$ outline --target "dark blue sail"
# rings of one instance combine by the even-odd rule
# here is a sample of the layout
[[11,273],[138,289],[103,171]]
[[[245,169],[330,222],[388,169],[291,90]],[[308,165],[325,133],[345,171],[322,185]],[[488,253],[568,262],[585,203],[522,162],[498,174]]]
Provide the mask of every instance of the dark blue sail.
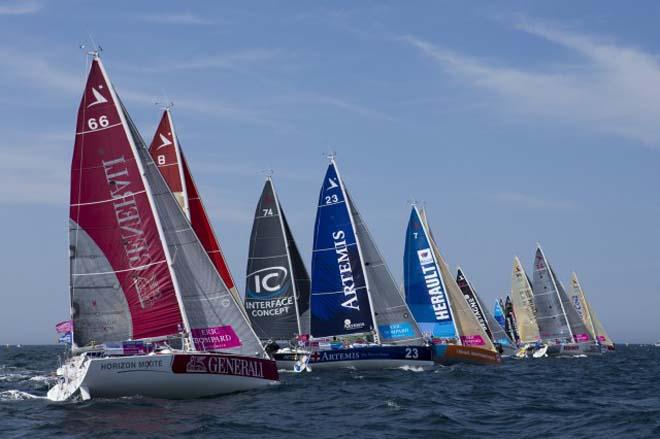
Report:
[[447,295],[447,291],[425,230],[416,207],[413,206],[410,217],[406,235],[404,258],[404,281],[406,301],[423,334],[435,338],[453,338],[457,336]]
[[500,325],[500,326],[505,327],[506,323],[506,319],[504,315],[503,307],[500,299],[496,299],[494,307],[494,317],[496,320]]
[[373,330],[372,316],[360,252],[358,247],[353,224],[346,201],[342,183],[333,160],[329,166],[320,192],[315,227],[312,264],[311,305],[311,334],[315,337],[335,336],[369,332]]

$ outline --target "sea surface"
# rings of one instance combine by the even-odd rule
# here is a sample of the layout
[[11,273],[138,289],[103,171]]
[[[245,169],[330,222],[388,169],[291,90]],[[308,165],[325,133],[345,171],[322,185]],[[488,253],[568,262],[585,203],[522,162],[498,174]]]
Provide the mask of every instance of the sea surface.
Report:
[[660,349],[652,346],[619,346],[616,352],[597,357],[550,358],[509,361],[498,367],[460,365],[437,368],[430,372],[395,370],[372,372],[349,370],[295,374],[281,373],[281,385],[265,390],[197,400],[175,401],[135,397],[54,403],[44,399],[63,348],[55,346],[0,347],[0,438],[89,437],[130,438],[184,437],[197,438],[273,437],[337,438],[484,437],[660,438]]

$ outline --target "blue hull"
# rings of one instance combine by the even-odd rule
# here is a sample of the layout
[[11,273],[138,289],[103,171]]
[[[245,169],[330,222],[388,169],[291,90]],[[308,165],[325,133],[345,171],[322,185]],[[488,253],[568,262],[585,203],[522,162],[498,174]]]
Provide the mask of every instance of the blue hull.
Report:
[[[312,368],[330,368],[353,367],[361,369],[373,369],[392,368],[406,366],[427,368],[433,366],[433,347],[427,346],[370,346],[364,347],[320,350],[311,352],[309,364]],[[288,369],[300,358],[300,354],[292,353],[275,353],[274,358],[278,363],[278,365]]]

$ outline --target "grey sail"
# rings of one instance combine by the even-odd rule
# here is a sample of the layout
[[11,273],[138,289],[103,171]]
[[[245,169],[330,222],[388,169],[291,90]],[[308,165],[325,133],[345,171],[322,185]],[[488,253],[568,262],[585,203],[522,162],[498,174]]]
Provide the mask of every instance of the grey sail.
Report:
[[572,341],[572,334],[563,310],[563,305],[560,300],[556,282],[543,253],[542,249],[539,246],[536,251],[532,286],[536,311],[536,317],[541,339],[545,341]]
[[[76,346],[84,346],[94,342],[99,343],[110,340],[115,341],[128,340],[133,335],[131,318],[127,301],[122,289],[117,287],[120,283],[109,262],[102,251],[84,229],[78,226],[75,221],[70,219],[69,237],[71,244],[70,248],[71,296],[71,301],[73,305],[72,315],[75,327],[74,342]],[[103,273],[102,275],[92,276],[84,275],[88,273]],[[94,291],[93,295],[88,293]]]
[[419,345],[425,344],[423,337],[401,293],[364,222],[350,196],[347,191],[349,208],[353,218],[368,281],[370,297],[381,342],[392,344]]
[[288,244],[288,248],[295,287],[300,329],[301,334],[310,334],[310,293],[311,281],[308,273],[291,232],[283,210],[282,209],[281,214],[284,226],[285,234]]
[[246,281],[245,308],[257,335],[263,340],[289,340],[302,332],[298,311],[299,303],[295,300],[302,290],[304,311],[309,309],[309,278],[300,258],[277,198],[272,181],[269,177],[265,183],[262,193],[256,208],[250,241]]
[[566,316],[568,322],[572,332],[574,341],[579,342],[586,342],[595,340],[587,328],[583,320],[576,310],[565,290],[562,283],[559,280],[551,266],[549,267],[554,277],[557,281],[558,290]]
[[[266,355],[259,341],[237,303],[220,277],[192,228],[189,221],[156,166],[143,140],[122,104],[121,107],[133,136],[145,174],[145,178],[151,188],[153,201],[162,226],[164,242],[172,258],[172,270],[175,274],[180,293],[180,302],[192,331],[225,326],[230,326],[240,340],[240,345],[222,350],[244,355]],[[194,347],[199,350],[199,346]]]

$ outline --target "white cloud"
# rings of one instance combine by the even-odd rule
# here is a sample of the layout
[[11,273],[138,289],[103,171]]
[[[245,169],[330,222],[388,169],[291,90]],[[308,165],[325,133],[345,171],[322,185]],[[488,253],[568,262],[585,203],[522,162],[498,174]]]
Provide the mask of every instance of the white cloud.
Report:
[[554,122],[568,123],[581,128],[615,134],[660,147],[660,63],[656,54],[610,42],[605,42],[594,37],[560,29],[540,23],[527,22],[516,26],[521,31],[567,49],[579,58],[576,64],[558,66],[556,61],[548,65],[542,72],[531,68],[507,67],[451,51],[414,36],[406,36],[400,39],[413,47],[426,56],[438,62],[451,74],[470,85],[488,90],[512,111],[524,117],[530,114],[546,117]]
[[502,204],[511,205],[530,209],[541,210],[569,210],[574,209],[577,207],[574,202],[567,200],[554,200],[544,199],[536,196],[514,192],[502,192],[495,195],[495,200]]
[[4,1],[0,6],[0,15],[24,15],[37,13],[41,10],[43,6],[39,3],[31,1]]
[[190,13],[180,13],[178,14],[160,14],[146,15],[141,17],[144,21],[157,23],[170,24],[197,25],[203,25],[212,24],[212,22],[206,19]]

